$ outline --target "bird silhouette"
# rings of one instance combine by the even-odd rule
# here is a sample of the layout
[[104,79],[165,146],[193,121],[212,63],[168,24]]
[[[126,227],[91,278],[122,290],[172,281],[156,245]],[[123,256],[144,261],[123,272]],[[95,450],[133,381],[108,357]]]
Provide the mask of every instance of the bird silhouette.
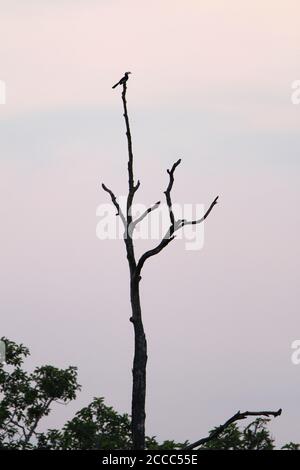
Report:
[[128,78],[129,78],[129,74],[131,74],[131,72],[125,72],[124,76],[112,87],[113,89],[117,87],[118,85],[122,85],[127,82]]

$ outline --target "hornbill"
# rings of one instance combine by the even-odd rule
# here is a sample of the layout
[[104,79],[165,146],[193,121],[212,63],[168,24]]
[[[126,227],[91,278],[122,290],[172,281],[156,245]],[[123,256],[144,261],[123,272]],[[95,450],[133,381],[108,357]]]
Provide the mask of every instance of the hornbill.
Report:
[[125,72],[124,76],[112,87],[113,89],[117,87],[118,85],[122,85],[127,82],[128,78],[129,78],[129,74],[131,74],[131,72]]

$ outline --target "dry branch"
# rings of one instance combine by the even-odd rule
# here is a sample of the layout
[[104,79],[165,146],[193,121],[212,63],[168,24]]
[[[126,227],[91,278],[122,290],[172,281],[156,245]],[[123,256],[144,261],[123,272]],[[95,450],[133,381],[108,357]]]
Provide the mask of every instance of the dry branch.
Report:
[[116,208],[117,212],[116,214],[118,217],[118,214],[121,218],[123,222],[124,226],[126,226],[126,221],[121,209],[117,201],[116,197],[112,191],[108,188],[107,188],[105,184],[103,182],[102,187],[102,188],[110,195],[112,202]]
[[239,411],[225,422],[225,423],[216,428],[208,437],[200,439],[194,443],[190,444],[183,449],[190,450],[205,444],[210,441],[216,438],[229,426],[233,423],[251,416],[262,416],[269,417],[271,416],[276,417],[281,415],[282,409],[277,410],[279,411],[257,411],[251,412],[247,411],[242,413]]

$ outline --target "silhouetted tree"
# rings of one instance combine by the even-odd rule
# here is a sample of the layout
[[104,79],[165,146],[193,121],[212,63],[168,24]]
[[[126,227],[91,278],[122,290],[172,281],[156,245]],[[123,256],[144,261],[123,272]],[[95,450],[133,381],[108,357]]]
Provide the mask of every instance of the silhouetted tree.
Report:
[[128,191],[126,212],[124,215],[114,193],[103,184],[103,189],[108,192],[115,207],[124,224],[124,238],[129,266],[130,274],[130,295],[132,314],[130,320],[133,324],[134,330],[134,356],[132,374],[133,372],[132,403],[132,423],[133,445],[134,449],[144,449],[145,445],[145,409],[146,387],[147,343],[143,324],[140,297],[140,291],[141,271],[146,261],[151,257],[160,253],[175,237],[175,232],[186,225],[193,224],[198,224],[204,221],[211,211],[214,206],[217,202],[218,197],[216,197],[207,211],[201,219],[192,221],[182,220],[176,220],[173,212],[171,196],[171,192],[174,181],[174,174],[176,167],[180,164],[181,160],[177,160],[168,172],[169,178],[169,182],[165,191],[165,197],[169,210],[170,226],[167,232],[159,244],[152,249],[147,251],[141,256],[139,260],[136,260],[133,238],[133,232],[136,227],[147,215],[158,207],[161,202],[158,202],[148,209],[139,217],[133,220],[132,213],[132,207],[134,196],[140,185],[140,181],[135,182],[134,176],[132,140],[128,114],[126,98],[128,75],[118,82],[122,87],[122,98],[128,149]]
[[[158,254],[174,240],[177,231],[188,225],[195,225],[204,222],[218,201],[218,195],[213,201],[208,209],[200,219],[188,221],[184,219],[176,220],[173,210],[171,194],[174,182],[174,174],[177,167],[181,162],[181,158],[177,160],[167,172],[169,177],[168,185],[164,193],[169,213],[170,225],[165,235],[155,247],[147,251],[137,260],[135,254],[133,235],[136,226],[153,211],[159,207],[160,201],[149,208],[140,216],[133,220],[132,207],[135,194],[140,186],[140,181],[135,182],[134,176],[132,139],[129,120],[126,97],[128,80],[130,71],[126,73],[112,88],[122,87],[123,114],[125,122],[128,153],[128,191],[126,209],[124,214],[114,192],[103,183],[102,187],[109,194],[116,209],[116,215],[121,217],[124,227],[124,238],[130,274],[130,297],[132,313],[130,320],[133,324],[134,330],[134,346],[132,400],[132,440],[134,449],[145,449],[145,422],[146,376],[147,354],[147,343],[143,323],[140,296],[140,285],[142,268],[148,259]],[[277,416],[280,412],[266,412],[270,415]],[[254,412],[256,416],[261,412]]]

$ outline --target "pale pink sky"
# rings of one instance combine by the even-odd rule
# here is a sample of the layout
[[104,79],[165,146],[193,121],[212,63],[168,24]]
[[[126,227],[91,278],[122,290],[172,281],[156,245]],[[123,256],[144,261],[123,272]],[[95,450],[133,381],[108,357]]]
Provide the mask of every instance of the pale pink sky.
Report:
[[103,180],[121,194],[126,190],[126,145],[118,91],[110,88],[126,69],[133,72],[129,86],[129,102],[136,160],[136,172],[143,185],[137,200],[149,204],[161,199],[166,183],[166,170],[179,156],[184,157],[175,182],[174,197],[175,202],[208,204],[217,193],[221,200],[206,224],[204,250],[188,253],[180,240],[146,265],[141,293],[149,347],[147,432],[165,439],[196,439],[239,409],[284,408],[284,414],[270,425],[278,443],[292,440],[300,442],[299,409],[300,366],[291,365],[291,342],[300,337],[299,306],[299,129],[300,107],[291,104],[291,83],[299,77],[299,2],[293,1],[125,1],[82,0],[1,2],[0,79],[7,81],[7,104],[0,107],[1,214],[1,258],[0,281],[2,312],[1,333],[32,348],[31,364],[49,362],[59,366],[78,365],[83,390],[76,404],[67,409],[59,407],[48,422],[58,426],[94,396],[103,396],[120,411],[130,411],[132,326],[129,322],[128,273],[122,241],[101,242],[95,237],[97,205],[108,200],[99,187]]

